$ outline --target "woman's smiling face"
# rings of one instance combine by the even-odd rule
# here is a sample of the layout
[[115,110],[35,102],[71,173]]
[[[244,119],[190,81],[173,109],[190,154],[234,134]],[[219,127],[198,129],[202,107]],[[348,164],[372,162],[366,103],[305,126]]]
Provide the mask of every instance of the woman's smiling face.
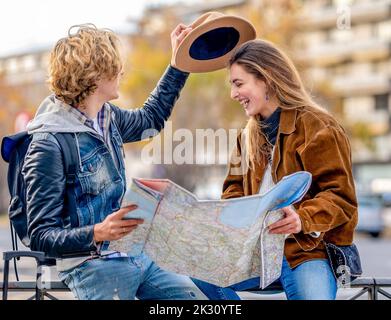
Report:
[[248,117],[249,116],[254,116],[258,114],[264,115],[268,108],[267,109],[268,100],[266,96],[267,92],[267,88],[265,82],[257,78],[252,74],[246,71],[240,64],[234,63],[230,68],[231,97],[233,99],[239,102],[243,107]]

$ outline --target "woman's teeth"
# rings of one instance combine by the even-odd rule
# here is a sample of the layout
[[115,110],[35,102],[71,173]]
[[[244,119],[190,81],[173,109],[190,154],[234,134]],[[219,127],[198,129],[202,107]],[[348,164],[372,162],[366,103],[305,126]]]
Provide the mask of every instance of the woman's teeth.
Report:
[[247,107],[249,103],[249,99],[243,99],[242,101],[241,99],[241,104],[242,104],[244,108],[248,108]]

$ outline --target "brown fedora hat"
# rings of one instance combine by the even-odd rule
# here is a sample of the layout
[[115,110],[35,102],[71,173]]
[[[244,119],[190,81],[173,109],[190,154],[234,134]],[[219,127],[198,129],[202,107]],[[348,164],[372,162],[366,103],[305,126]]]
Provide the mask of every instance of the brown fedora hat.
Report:
[[184,71],[196,73],[214,71],[226,67],[229,59],[234,49],[249,40],[255,39],[256,35],[255,29],[250,22],[240,17],[232,15],[228,15],[218,12],[207,12],[201,16],[191,24],[192,30],[183,40],[178,47],[174,57],[175,66]]

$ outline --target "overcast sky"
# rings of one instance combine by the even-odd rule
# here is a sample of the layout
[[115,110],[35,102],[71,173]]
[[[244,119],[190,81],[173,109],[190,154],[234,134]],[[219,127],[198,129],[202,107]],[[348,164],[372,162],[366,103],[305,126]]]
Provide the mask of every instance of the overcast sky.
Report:
[[[106,27],[118,32],[131,29],[129,23],[126,23],[126,19],[130,17],[136,17],[140,15],[144,7],[148,4],[178,2],[174,0],[60,0],[1,0],[0,5],[0,56],[16,53],[24,49],[33,48],[39,46],[50,46],[59,38],[66,36],[68,29],[71,25],[90,22],[95,24],[98,27]],[[194,0],[182,0],[182,2],[194,2]]]

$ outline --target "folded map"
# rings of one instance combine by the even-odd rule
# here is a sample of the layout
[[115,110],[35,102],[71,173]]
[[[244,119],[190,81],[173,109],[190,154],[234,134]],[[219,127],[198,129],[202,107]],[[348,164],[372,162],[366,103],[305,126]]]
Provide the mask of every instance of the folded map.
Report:
[[284,245],[286,235],[273,235],[268,233],[267,226],[283,217],[280,209],[302,200],[311,183],[311,173],[300,171],[285,177],[266,193],[237,198],[220,200],[200,200],[192,193],[171,181],[166,179],[134,179],[124,195],[122,207],[135,202],[139,208],[128,213],[125,218],[141,218],[145,220],[137,229],[121,239],[110,243],[109,249],[124,252],[131,256],[136,256],[144,252],[163,269],[186,275],[224,287],[255,277],[260,277],[260,287],[265,288],[280,276]]

